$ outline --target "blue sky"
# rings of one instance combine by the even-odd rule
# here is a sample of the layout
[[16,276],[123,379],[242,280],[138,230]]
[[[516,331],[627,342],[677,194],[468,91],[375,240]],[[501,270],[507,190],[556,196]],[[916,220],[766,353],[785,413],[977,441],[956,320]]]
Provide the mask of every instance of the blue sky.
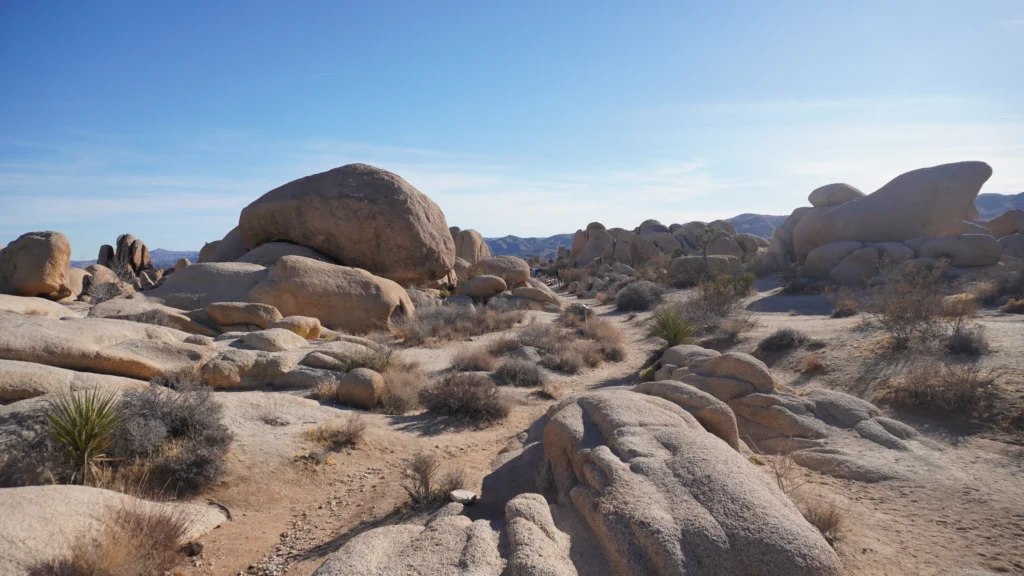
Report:
[[30,230],[53,229],[69,234],[75,258],[94,258],[99,245],[129,231],[154,248],[196,249],[235,226],[240,209],[263,193],[292,179],[360,160],[395,171],[439,203],[451,225],[476,228],[488,236],[569,233],[591,221],[632,228],[648,217],[668,223],[730,216],[745,212],[788,214],[818,185],[843,180],[870,192],[903,171],[949,161],[981,158],[996,169],[984,192],[1024,192],[1024,3],[1019,0],[935,0],[647,2],[564,1],[328,2],[83,2],[2,0],[0,15],[0,244]]

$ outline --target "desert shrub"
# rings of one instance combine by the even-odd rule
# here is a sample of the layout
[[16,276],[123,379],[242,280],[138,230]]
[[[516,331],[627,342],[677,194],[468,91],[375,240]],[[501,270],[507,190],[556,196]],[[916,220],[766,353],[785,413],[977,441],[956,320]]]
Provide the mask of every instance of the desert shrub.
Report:
[[833,296],[833,311],[831,316],[834,318],[844,318],[856,315],[859,311],[859,305],[852,292],[847,288],[842,288]]
[[546,383],[546,378],[542,370],[535,364],[526,360],[514,359],[506,359],[497,368],[495,375],[502,384],[518,387],[525,387],[536,388],[541,387]]
[[575,281],[579,281],[588,276],[592,275],[592,270],[589,268],[564,268],[559,270],[557,274],[560,286],[563,287],[567,286]]
[[337,398],[337,391],[338,387],[337,382],[326,380],[317,383],[313,390],[313,396],[317,401],[324,402],[334,402]]
[[929,337],[937,334],[943,303],[942,295],[940,291],[940,282],[943,272],[943,265],[938,265],[931,268],[911,262],[893,265],[883,261],[882,270],[885,281],[872,291],[870,302],[875,319],[891,337],[894,347],[898,349],[906,349],[915,337]]
[[39,409],[21,413],[8,414],[8,424],[14,424],[19,433],[5,438],[0,447],[0,488],[38,485],[68,481],[74,471],[65,451],[61,447],[47,432],[48,423],[45,409]]
[[821,533],[830,546],[834,546],[836,541],[840,539],[845,527],[846,511],[834,500],[808,496],[799,498],[798,508],[805,519]]
[[595,299],[598,304],[601,305],[607,304],[616,300],[616,293],[612,290],[606,290],[599,293],[595,295]]
[[519,332],[518,337],[519,341],[522,346],[529,346],[548,351],[557,349],[564,345],[567,339],[571,338],[567,333],[556,326],[552,324],[538,323],[533,323],[525,327]]
[[665,287],[671,283],[668,277],[668,269],[671,265],[672,257],[668,255],[660,254],[658,256],[650,259],[643,264],[634,268],[634,279],[651,282]]
[[609,361],[617,362],[623,360],[626,355],[623,335],[613,322],[603,318],[589,317],[563,312],[559,319],[559,323],[568,328],[575,330],[577,336],[590,340],[597,344],[602,358]]
[[1024,271],[1013,271],[1004,273],[980,282],[976,283],[971,291],[981,304],[987,306],[995,305],[1000,300],[1006,297],[1013,299],[1020,299],[1024,294]]
[[691,343],[696,330],[693,323],[684,318],[677,307],[665,306],[657,309],[651,317],[652,323],[648,333],[652,336],[665,340],[669,347]]
[[346,372],[359,368],[367,368],[379,373],[382,373],[388,370],[395,356],[394,351],[388,346],[384,345],[380,345],[375,347],[364,347],[360,350],[335,359],[340,363],[335,369]]
[[176,494],[189,494],[197,492],[219,480],[224,471],[223,460],[233,438],[223,422],[223,408],[213,397],[209,387],[196,385],[176,390],[154,387],[143,390],[124,391],[120,404],[121,420],[114,434],[113,453],[120,461],[114,463],[115,467],[126,465],[142,459],[148,466],[148,489]]
[[791,328],[780,328],[762,340],[758,345],[759,350],[767,352],[776,352],[794,349],[799,347],[806,343],[811,339],[804,332]]
[[454,490],[463,488],[468,484],[466,471],[460,467],[451,468],[441,475],[442,460],[435,455],[423,453],[419,453],[409,460],[403,473],[402,487],[407,492],[414,507],[422,507],[440,504],[447,501],[449,493]]
[[655,375],[656,370],[657,372],[657,367],[653,365],[644,368],[640,370],[638,374],[638,378],[640,382],[649,382],[654,381]]
[[474,373],[450,373],[420,392],[420,401],[429,411],[439,414],[482,423],[488,423],[504,419],[511,412],[511,404],[501,391],[488,377]]
[[551,370],[572,374],[576,374],[580,372],[585,365],[585,360],[578,350],[570,348],[563,348],[544,355],[541,359],[541,365]]
[[1020,314],[1024,314],[1024,299],[1012,299],[998,309],[1003,313]]
[[419,311],[413,318],[404,318],[396,322],[395,331],[406,344],[412,346],[419,346],[435,341],[444,341],[459,340],[487,333],[506,330],[522,321],[525,312],[518,310],[498,310],[492,307],[488,308],[444,305]]
[[803,363],[802,372],[807,373],[812,373],[821,372],[826,370],[826,365],[820,355],[812,352],[806,352],[803,358]]
[[627,311],[642,311],[649,310],[660,302],[664,294],[664,290],[661,286],[648,281],[642,280],[631,283],[619,290],[615,298],[616,306],[618,310]]
[[952,355],[975,357],[980,356],[988,352],[989,346],[984,327],[979,325],[969,325],[965,326],[958,326],[946,337],[945,346],[947,352]]
[[306,430],[303,434],[304,438],[327,450],[338,451],[343,448],[357,445],[363,438],[368,425],[357,415],[348,419],[345,424],[333,423],[324,423]]
[[497,359],[485,348],[474,348],[472,349],[465,349],[458,352],[453,356],[450,366],[453,371],[490,371],[494,369],[497,363]]
[[146,576],[169,573],[186,556],[182,548],[192,522],[191,513],[179,509],[169,508],[146,511],[127,506],[117,510],[112,518],[104,524],[96,542],[92,534],[73,542],[68,553],[63,557],[41,563],[30,568],[28,572],[30,576]]
[[426,376],[419,370],[396,371],[392,370],[382,374],[384,383],[378,409],[382,413],[392,415],[403,415],[420,407],[419,395],[426,382]]
[[51,401],[46,414],[48,424],[47,433],[56,442],[75,470],[75,480],[84,484],[89,484],[99,463],[108,457],[107,451],[113,446],[115,433],[121,422],[121,416],[116,395],[112,392],[102,393],[96,390],[91,390],[80,394],[68,393],[61,394]]
[[910,365],[891,393],[893,403],[905,409],[940,416],[968,417],[979,414],[988,408],[996,393],[996,377],[994,373],[983,371],[982,363],[955,364],[920,361]]
[[505,356],[521,348],[522,345],[517,337],[509,335],[505,335],[493,340],[487,345],[487,351],[494,356],[499,357]]

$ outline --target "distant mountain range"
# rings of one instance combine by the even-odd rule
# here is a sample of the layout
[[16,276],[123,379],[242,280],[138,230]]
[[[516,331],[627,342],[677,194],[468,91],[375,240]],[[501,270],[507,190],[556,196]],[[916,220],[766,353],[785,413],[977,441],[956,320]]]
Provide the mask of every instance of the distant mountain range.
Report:
[[[546,238],[536,237],[525,238],[511,235],[500,238],[484,238],[494,255],[533,256],[544,258],[555,257],[558,246],[571,246],[573,233],[554,235]],[[766,215],[745,213],[726,219],[741,233],[748,233],[771,239],[775,230],[789,217],[785,215]],[[1024,209],[1024,192],[1015,195],[986,193],[978,195],[975,204],[982,220],[991,220],[1011,209]],[[180,258],[186,258],[193,262],[198,260],[198,251],[172,251],[160,249],[150,251],[151,258],[155,267],[172,267]],[[96,260],[70,262],[73,267],[83,268],[96,263]]]
[[1020,193],[1015,195],[993,194],[986,193],[977,195],[975,204],[982,220],[991,220],[1012,209],[1020,209],[1024,210],[1024,193]]

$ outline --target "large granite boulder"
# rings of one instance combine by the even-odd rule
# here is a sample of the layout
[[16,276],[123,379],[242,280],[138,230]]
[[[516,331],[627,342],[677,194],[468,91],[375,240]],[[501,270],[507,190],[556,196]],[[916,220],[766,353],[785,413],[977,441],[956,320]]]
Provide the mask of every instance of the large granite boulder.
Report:
[[226,234],[223,239],[205,244],[201,250],[198,259],[198,263],[232,262],[236,261],[247,253],[249,249],[243,241],[239,228],[235,227]]
[[375,275],[398,282],[426,282],[444,278],[452,268],[455,260],[455,246],[443,213],[435,203],[396,174],[366,164],[351,164],[325,172],[301,178],[268,192],[245,208],[240,215],[239,228],[244,244],[250,248],[272,241],[287,241],[315,249],[345,266],[363,269]]
[[0,250],[0,293],[22,296],[37,296],[55,300],[66,298],[71,294],[68,277],[71,251],[70,243],[65,235],[59,232],[46,231],[26,233]]
[[488,246],[479,232],[472,229],[466,229],[458,232],[454,237],[457,257],[461,258],[472,264],[491,257],[492,255]]
[[989,222],[985,226],[988,231],[997,239],[1001,239],[1005,237],[1019,232],[1024,229],[1024,210],[1018,209],[1012,209]]
[[992,167],[982,162],[960,162],[915,170],[898,176],[875,192],[863,198],[846,202],[833,208],[817,209],[808,212],[792,230],[796,261],[802,263],[810,251],[822,245],[842,241],[874,242],[903,241],[915,238],[961,234],[984,229],[965,221],[965,216],[982,186],[992,174]]
[[239,262],[255,264],[268,267],[274,264],[283,256],[300,256],[328,263],[337,264],[333,259],[311,248],[288,242],[267,242],[247,252],[235,261]]
[[202,308],[217,302],[249,302],[249,292],[267,276],[269,270],[261,265],[236,262],[195,263],[168,276],[162,285],[146,292],[147,296],[160,299],[169,306],[187,310]]
[[837,206],[855,200],[862,198],[866,195],[856,188],[847,184],[841,183],[836,183],[823,186],[818,188],[811,192],[808,198],[810,204],[814,207],[828,207]]
[[470,276],[481,274],[496,276],[504,280],[507,286],[512,287],[525,283],[530,276],[530,266],[524,259],[512,256],[498,256],[481,260],[472,265],[468,271]]
[[266,277],[251,289],[247,300],[275,306],[283,316],[307,316],[316,318],[327,328],[357,333],[390,328],[393,320],[403,316],[413,316],[414,306],[403,288],[393,281],[372,275],[365,270],[330,264],[296,256],[284,256],[272,267]]

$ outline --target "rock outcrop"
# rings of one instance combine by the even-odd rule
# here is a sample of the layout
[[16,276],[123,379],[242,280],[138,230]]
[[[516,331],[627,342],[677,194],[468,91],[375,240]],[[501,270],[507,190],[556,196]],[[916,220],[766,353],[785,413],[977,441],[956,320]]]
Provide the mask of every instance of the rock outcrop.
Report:
[[365,164],[352,164],[299,179],[268,192],[245,208],[240,215],[239,230],[245,245],[251,249],[268,242],[284,240],[317,250],[345,266],[363,269],[375,275],[402,283],[426,282],[444,278],[454,266],[455,246],[443,214],[436,204],[397,175]]
[[481,261],[492,257],[490,249],[479,232],[471,229],[461,230],[453,236],[456,250],[456,256],[463,259],[471,265]]
[[0,250],[0,294],[11,294],[21,296],[36,296],[54,300],[60,300],[70,295],[68,272],[70,261],[71,247],[67,237],[58,232],[47,231],[26,233]]

